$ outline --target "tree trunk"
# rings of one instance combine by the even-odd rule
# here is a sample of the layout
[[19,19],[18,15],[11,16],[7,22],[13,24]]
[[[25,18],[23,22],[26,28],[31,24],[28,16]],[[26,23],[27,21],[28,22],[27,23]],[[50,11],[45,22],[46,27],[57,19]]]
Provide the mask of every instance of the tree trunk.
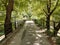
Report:
[[58,31],[60,28],[60,21],[56,27],[54,25],[54,36],[56,36],[58,32]]
[[13,5],[14,1],[13,0],[9,0],[8,5],[6,7],[6,15],[4,27],[5,32],[5,36],[9,34],[11,31],[12,33],[12,27],[11,18],[11,14],[13,9]]
[[49,14],[46,18],[46,23],[47,31],[50,30],[50,18]]

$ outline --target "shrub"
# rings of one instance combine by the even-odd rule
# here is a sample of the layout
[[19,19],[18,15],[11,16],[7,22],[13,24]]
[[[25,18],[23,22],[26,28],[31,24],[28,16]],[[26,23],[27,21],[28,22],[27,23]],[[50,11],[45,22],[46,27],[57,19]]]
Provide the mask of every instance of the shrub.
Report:
[[59,36],[56,40],[56,44],[59,45],[60,45],[60,38]]

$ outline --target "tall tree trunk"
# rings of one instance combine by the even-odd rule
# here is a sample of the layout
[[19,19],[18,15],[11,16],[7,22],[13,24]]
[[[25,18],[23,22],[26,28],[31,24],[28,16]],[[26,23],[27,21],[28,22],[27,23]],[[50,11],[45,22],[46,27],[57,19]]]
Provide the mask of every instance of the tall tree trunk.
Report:
[[50,30],[50,15],[47,15],[46,20],[47,31]]
[[57,7],[59,0],[56,1],[56,4],[52,10],[51,9],[51,4],[52,6],[51,1],[53,0],[47,0],[47,11],[43,9],[44,13],[45,11],[46,17],[46,24],[47,30],[50,30],[50,17]]
[[5,36],[9,34],[11,31],[12,33],[12,26],[11,19],[11,15],[13,8],[14,0],[9,0],[8,5],[6,7],[6,15],[4,27],[5,32]]

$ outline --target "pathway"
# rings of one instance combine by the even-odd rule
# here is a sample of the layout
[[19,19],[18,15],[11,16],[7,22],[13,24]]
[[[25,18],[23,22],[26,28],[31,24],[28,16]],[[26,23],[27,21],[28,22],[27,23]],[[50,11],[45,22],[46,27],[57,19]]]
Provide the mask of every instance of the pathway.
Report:
[[28,22],[30,21],[26,22],[23,28],[10,40],[8,44],[7,42],[7,45],[51,45],[48,41],[45,34],[43,33],[42,32],[42,31],[37,28],[33,21]]
[[51,45],[48,41],[46,35],[41,31],[43,30],[39,30],[36,26],[35,24],[30,23],[30,24],[26,26],[25,31],[26,33],[23,34],[24,37],[21,38],[23,38],[21,42],[21,45]]

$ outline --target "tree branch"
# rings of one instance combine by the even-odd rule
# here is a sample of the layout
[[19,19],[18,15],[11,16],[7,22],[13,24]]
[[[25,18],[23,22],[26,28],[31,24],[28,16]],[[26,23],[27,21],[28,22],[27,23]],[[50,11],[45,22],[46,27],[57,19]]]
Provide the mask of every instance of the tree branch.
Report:
[[56,3],[55,7],[54,7],[50,13],[50,15],[54,12],[58,4],[58,1],[60,0],[57,0]]
[[44,11],[47,16],[48,14],[43,8],[43,12]]
[[47,3],[47,8],[49,14],[50,12],[51,4],[51,0],[48,0]]

